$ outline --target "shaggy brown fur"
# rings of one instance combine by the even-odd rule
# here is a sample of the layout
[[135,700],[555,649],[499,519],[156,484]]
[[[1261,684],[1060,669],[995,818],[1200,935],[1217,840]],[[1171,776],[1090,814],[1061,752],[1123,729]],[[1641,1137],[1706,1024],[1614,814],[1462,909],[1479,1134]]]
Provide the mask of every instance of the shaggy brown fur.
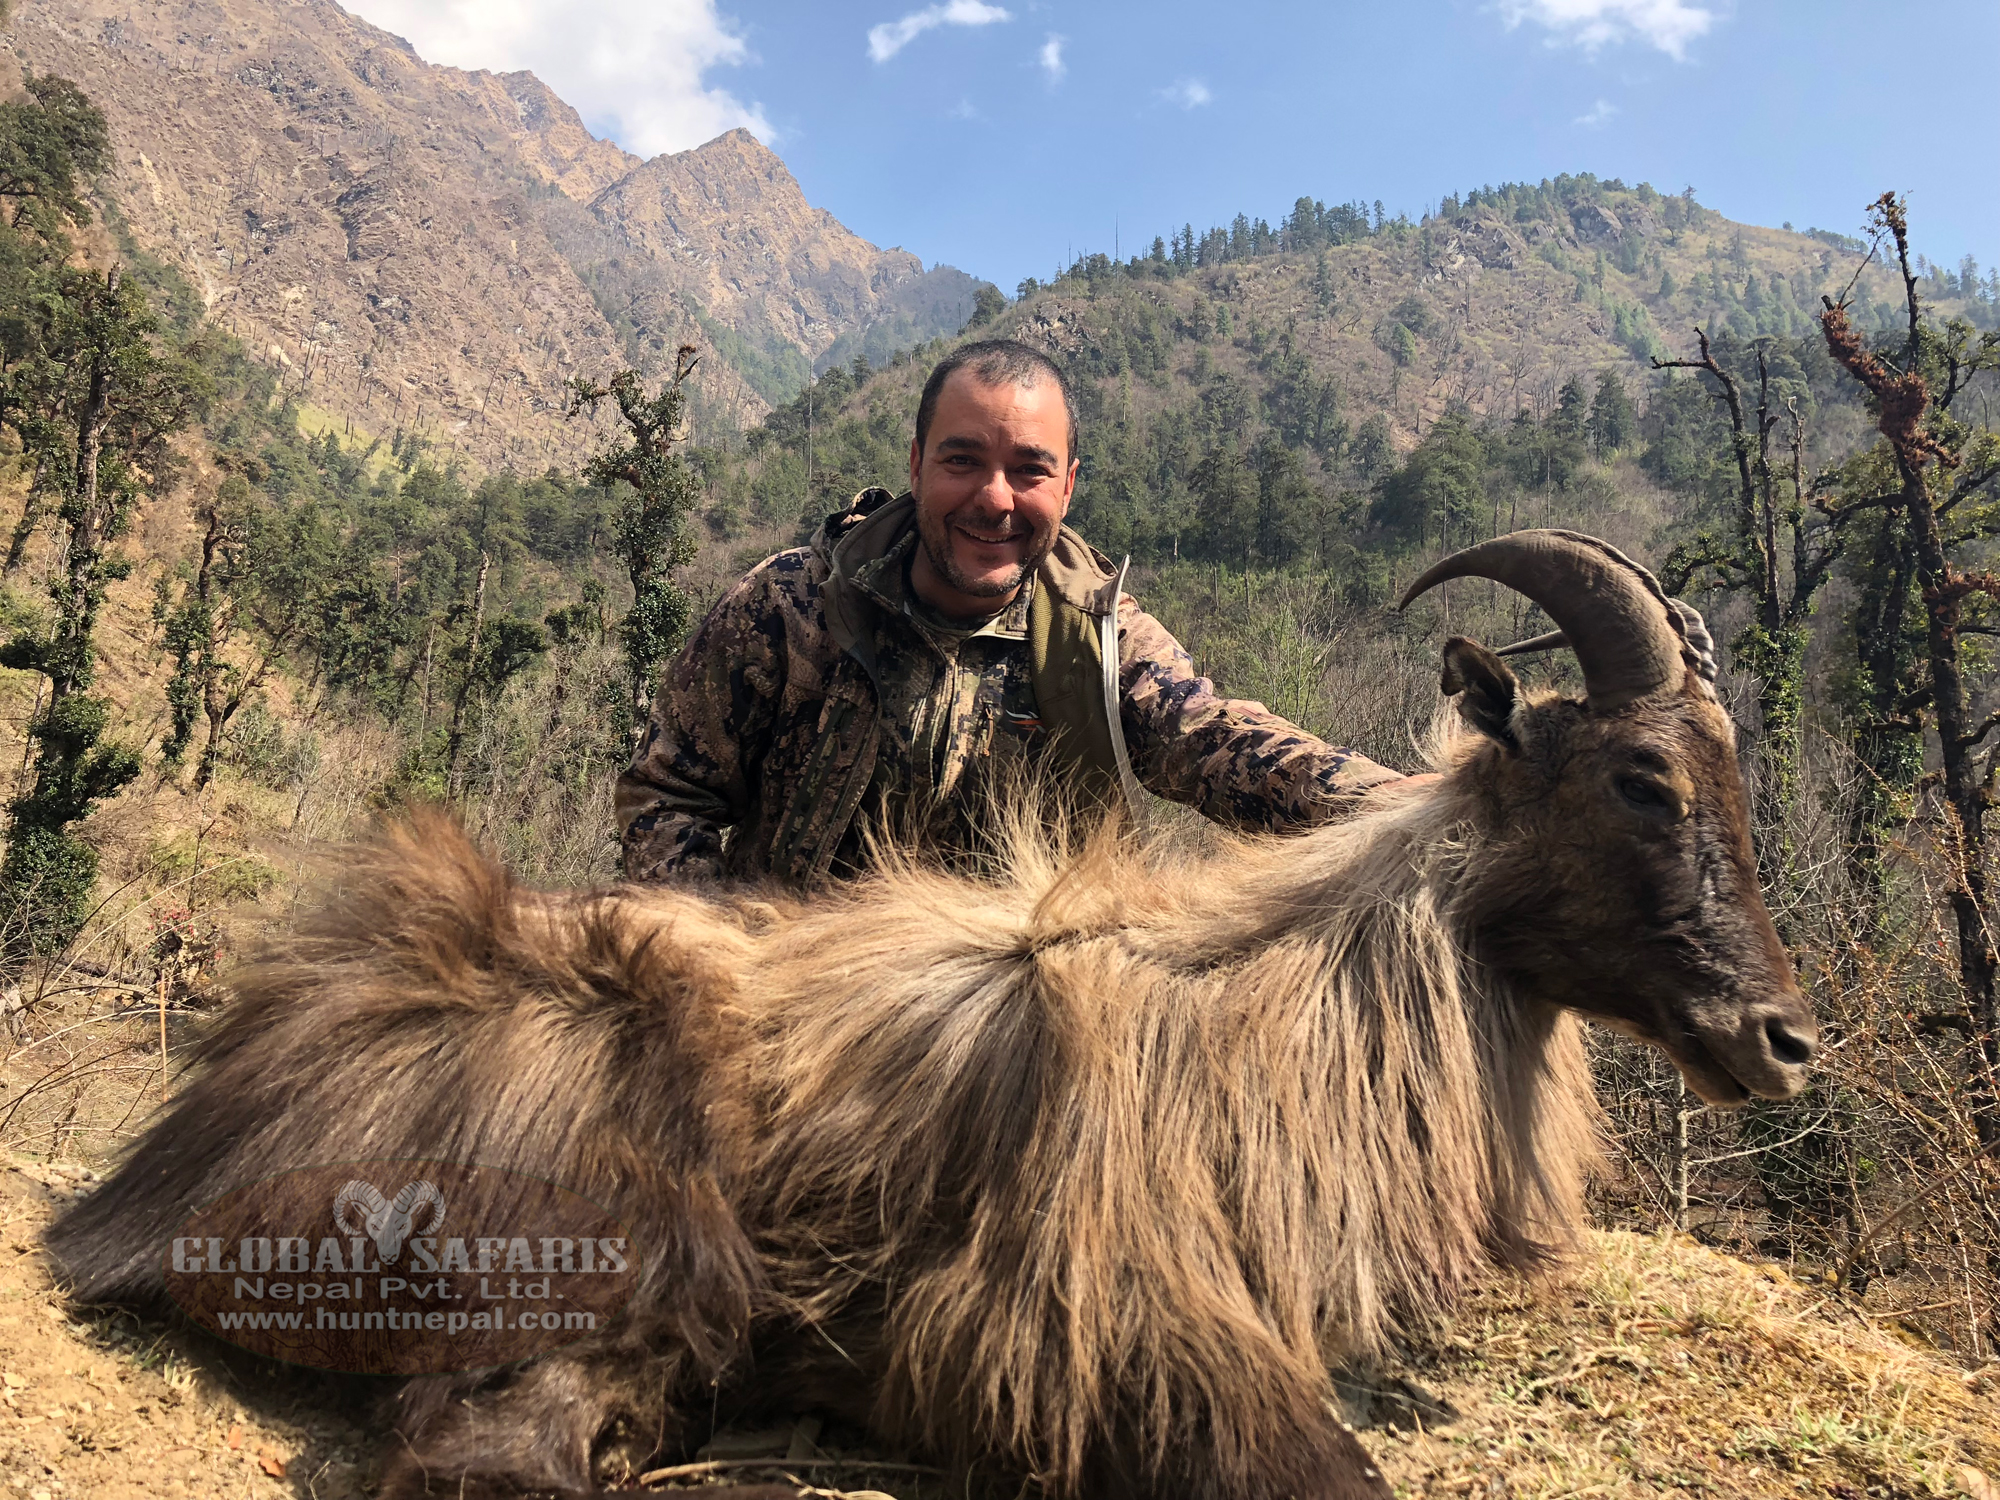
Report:
[[[1576,1228],[1595,1115],[1573,1010],[1587,1010],[1664,1044],[1710,1098],[1795,1089],[1806,1020],[1754,884],[1727,719],[1694,687],[1604,718],[1562,699],[1519,700],[1504,666],[1484,652],[1460,662],[1490,737],[1462,734],[1441,750],[1442,782],[1291,842],[1239,842],[1192,866],[1107,832],[1067,858],[1025,825],[1007,839],[1004,871],[981,881],[891,861],[873,878],[801,903],[644,888],[546,896],[517,888],[438,817],[389,836],[310,930],[236,979],[237,1005],[206,1044],[201,1072],[116,1178],[62,1222],[52,1240],[87,1300],[157,1299],[161,1246],[190,1207],[236,1184],[305,1163],[413,1155],[492,1163],[559,1181],[620,1213],[647,1254],[645,1286],[611,1334],[497,1375],[420,1379],[407,1388],[388,1494],[585,1490],[700,1441],[720,1387],[823,1408],[958,1467],[1035,1478],[1052,1495],[1345,1500],[1388,1493],[1330,1409],[1326,1359],[1362,1359],[1443,1310],[1472,1276],[1557,1250]],[[1663,818],[1626,784],[1639,775],[1685,803]]]

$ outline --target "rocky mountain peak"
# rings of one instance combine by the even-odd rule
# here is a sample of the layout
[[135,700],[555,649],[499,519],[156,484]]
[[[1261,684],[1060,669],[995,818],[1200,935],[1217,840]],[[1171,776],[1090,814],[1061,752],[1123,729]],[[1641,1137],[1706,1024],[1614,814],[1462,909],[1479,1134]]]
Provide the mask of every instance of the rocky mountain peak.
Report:
[[183,274],[218,322],[279,373],[314,419],[376,437],[407,429],[482,465],[532,467],[591,447],[592,433],[561,419],[565,376],[656,364],[683,341],[707,347],[696,418],[708,427],[752,421],[797,389],[816,357],[915,342],[957,327],[971,308],[971,279],[871,245],[809,202],[781,160],[746,130],[734,130],[693,150],[644,160],[591,133],[578,111],[529,72],[499,73],[430,66],[404,41],[323,0],[187,0],[140,6],[129,0],[22,0],[13,18],[12,49],[26,67],[71,77],[106,111],[117,169],[102,187],[133,241]]

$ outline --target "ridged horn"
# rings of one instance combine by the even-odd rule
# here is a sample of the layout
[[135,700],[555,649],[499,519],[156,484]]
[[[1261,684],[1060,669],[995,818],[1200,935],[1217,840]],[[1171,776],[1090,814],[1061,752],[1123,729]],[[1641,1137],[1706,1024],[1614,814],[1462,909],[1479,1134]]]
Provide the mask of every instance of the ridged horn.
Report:
[[1652,573],[1602,540],[1562,529],[1531,529],[1505,535],[1457,552],[1427,569],[1406,591],[1399,609],[1442,582],[1459,577],[1485,577],[1507,585],[1539,605],[1576,653],[1592,709],[1608,713],[1684,680],[1685,669],[1697,663],[1683,635],[1680,621]]
[[1532,654],[1559,649],[1568,645],[1567,637],[1559,630],[1523,640],[1495,650],[1495,654],[1503,657],[1511,655]]

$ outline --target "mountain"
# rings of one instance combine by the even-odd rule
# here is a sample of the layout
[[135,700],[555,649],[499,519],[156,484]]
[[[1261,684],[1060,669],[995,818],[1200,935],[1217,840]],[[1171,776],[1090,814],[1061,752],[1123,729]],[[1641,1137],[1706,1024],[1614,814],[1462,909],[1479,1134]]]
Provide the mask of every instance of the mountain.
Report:
[[[679,289],[698,314],[776,346],[822,354],[843,334],[867,328],[885,307],[898,306],[897,293],[915,291],[925,280],[921,259],[902,250],[880,251],[858,238],[825,211],[809,208],[783,163],[746,130],[736,129],[692,152],[656,158],[637,167],[590,202],[593,215],[620,228],[626,241],[660,264],[679,267]],[[939,272],[966,304],[956,323],[971,312],[972,279],[959,272]]]
[[24,68],[74,78],[107,114],[117,169],[103,188],[128,251],[157,257],[262,360],[283,370],[322,419],[380,434],[405,426],[488,467],[573,460],[593,444],[590,432],[562,419],[564,378],[634,363],[655,369],[683,341],[710,349],[695,418],[708,431],[750,424],[808,380],[812,361],[893,334],[909,344],[956,328],[971,310],[977,282],[898,249],[877,249],[810,204],[781,161],[746,132],[735,131],[698,148],[645,161],[591,135],[576,111],[529,73],[469,72],[426,64],[405,42],[322,0],[198,0],[139,6],[127,0],[26,0],[13,17],[12,50]]
[[[1838,234],[1739,224],[1685,196],[1580,175],[1471,193],[1422,223],[1373,221],[1355,205],[1300,203],[1278,228],[1246,219],[1121,262],[1088,255],[1046,287],[1032,282],[976,334],[1015,336],[1052,354],[1077,383],[1083,413],[1082,473],[1073,516],[1099,547],[1156,562],[1190,555],[1265,566],[1389,545],[1367,531],[1382,507],[1364,499],[1387,470],[1457,421],[1494,434],[1520,418],[1524,436],[1585,421],[1564,389],[1577,381],[1585,405],[1607,375],[1640,407],[1661,384],[1651,360],[1694,355],[1698,326],[1747,363],[1746,343],[1764,337],[1784,345],[1773,410],[1806,379],[1839,392],[1816,322],[1822,296],[1849,292],[1858,324],[1873,331],[1901,327],[1901,280],[1860,242]],[[813,434],[803,396],[769,416],[731,493],[742,512],[772,520],[795,512],[811,465],[810,517],[867,484],[896,483],[924,368],[899,362],[856,385],[845,371],[829,371],[813,394]],[[1982,329],[2000,325],[2000,280],[1924,267],[1925,305]],[[1311,492],[1300,524],[1251,544],[1242,512],[1282,468],[1284,485]],[[1836,454],[1867,429],[1857,404],[1806,402],[1811,454]],[[1538,478],[1534,508],[1565,483],[1553,460]]]

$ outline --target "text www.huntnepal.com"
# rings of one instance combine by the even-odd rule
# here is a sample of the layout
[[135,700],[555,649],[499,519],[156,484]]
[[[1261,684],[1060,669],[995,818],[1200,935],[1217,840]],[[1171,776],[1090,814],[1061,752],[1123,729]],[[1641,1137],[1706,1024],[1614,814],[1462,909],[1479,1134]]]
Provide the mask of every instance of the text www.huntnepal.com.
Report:
[[351,1312],[320,1305],[312,1309],[314,1319],[308,1324],[305,1311],[222,1311],[215,1315],[220,1328],[226,1331],[315,1329],[348,1331],[391,1330],[443,1332],[449,1335],[469,1331],[510,1330],[595,1331],[596,1313],[586,1311],[524,1309],[512,1315],[501,1309],[463,1311],[383,1309]]

